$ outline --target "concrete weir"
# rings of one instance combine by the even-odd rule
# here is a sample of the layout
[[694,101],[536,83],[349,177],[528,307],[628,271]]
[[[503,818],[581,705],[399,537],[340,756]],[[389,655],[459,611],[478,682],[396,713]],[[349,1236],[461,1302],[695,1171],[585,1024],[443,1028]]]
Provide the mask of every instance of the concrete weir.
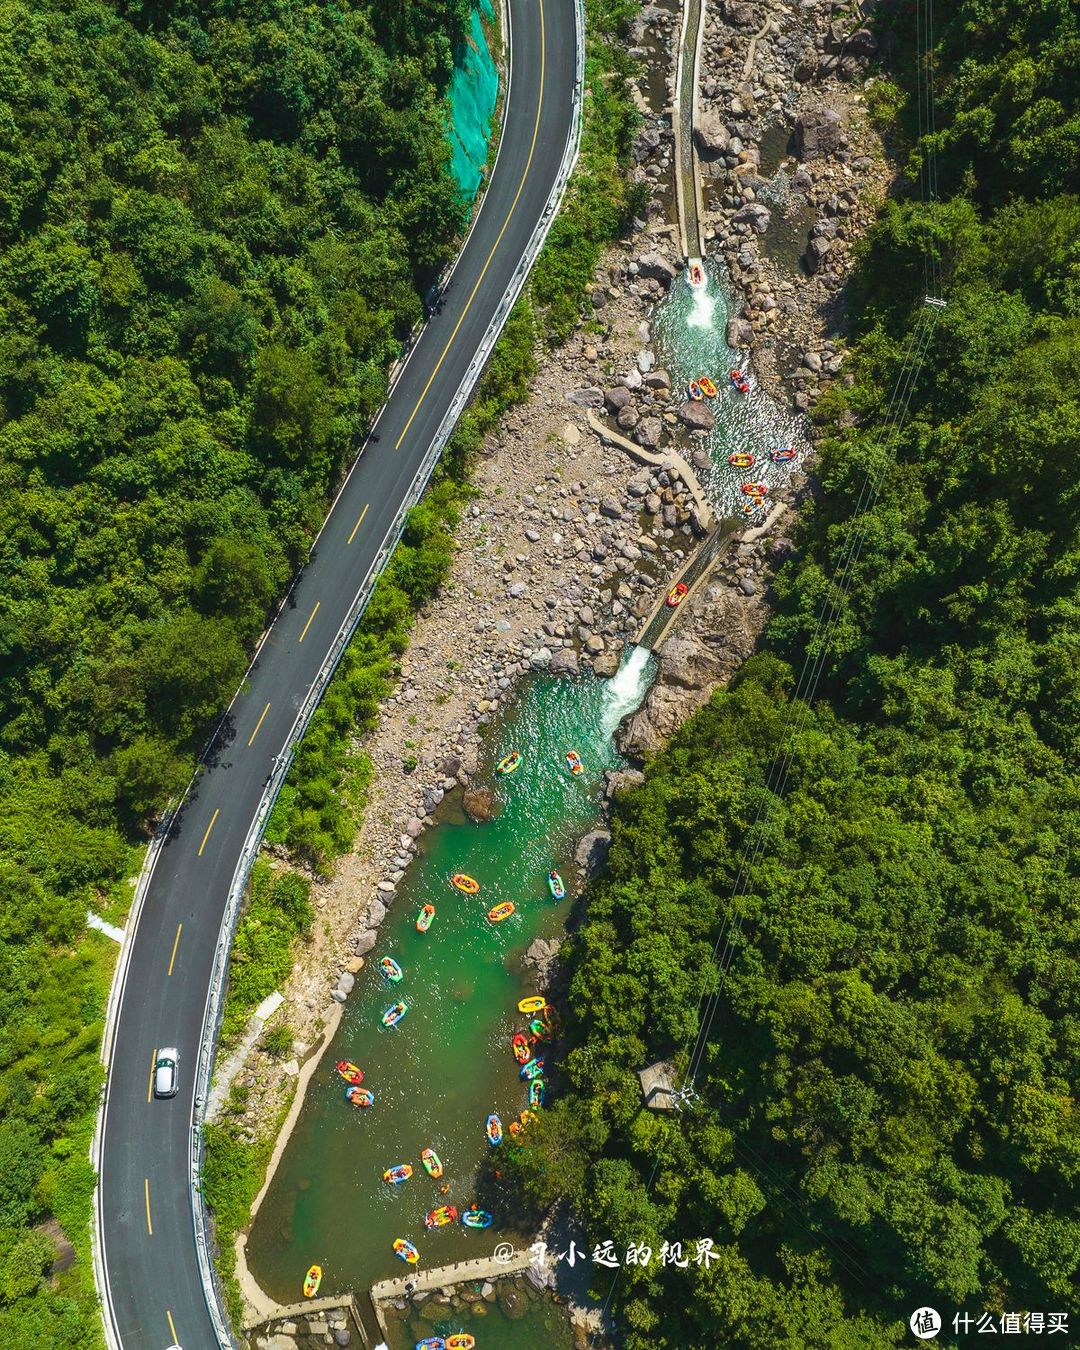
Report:
[[704,33],[705,0],[685,0],[676,79],[674,130],[676,174],[676,203],[678,219],[678,235],[682,257],[688,260],[700,260],[705,254],[701,227],[704,212],[698,156],[693,134],[697,119],[697,99],[700,52]]

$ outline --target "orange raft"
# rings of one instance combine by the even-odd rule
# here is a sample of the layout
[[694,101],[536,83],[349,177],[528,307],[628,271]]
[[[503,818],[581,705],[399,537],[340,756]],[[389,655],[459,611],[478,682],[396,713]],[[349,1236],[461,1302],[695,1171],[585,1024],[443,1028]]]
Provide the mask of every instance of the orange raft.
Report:
[[492,923],[497,923],[501,922],[512,915],[515,911],[516,907],[512,902],[502,902],[489,910],[486,917]]
[[480,884],[473,878],[465,874],[458,873],[453,875],[451,879],[452,885],[461,891],[467,894],[476,894],[480,889]]

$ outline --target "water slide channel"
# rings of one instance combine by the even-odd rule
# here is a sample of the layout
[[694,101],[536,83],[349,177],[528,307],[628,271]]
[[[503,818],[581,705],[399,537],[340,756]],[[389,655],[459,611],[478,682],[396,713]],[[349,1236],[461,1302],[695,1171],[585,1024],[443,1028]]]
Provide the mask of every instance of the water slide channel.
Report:
[[[478,825],[464,817],[457,793],[446,799],[439,823],[421,837],[419,852],[347,1005],[342,1025],[309,1087],[304,1107],[254,1224],[246,1250],[251,1271],[267,1293],[284,1303],[294,1302],[309,1264],[323,1265],[322,1293],[360,1289],[406,1270],[391,1250],[394,1239],[404,1236],[418,1246],[424,1267],[490,1254],[498,1241],[527,1242],[533,1236],[516,1229],[512,1201],[495,1177],[477,1181],[490,1150],[484,1120],[496,1110],[506,1127],[528,1104],[509,1045],[513,1032],[527,1028],[516,1002],[533,991],[520,974],[520,957],[533,938],[561,935],[570,903],[551,900],[545,878],[552,867],[570,879],[575,843],[598,818],[604,771],[621,763],[613,737],[620,721],[641,703],[655,664],[643,648],[631,648],[613,679],[533,677],[520,686],[516,698],[490,729],[480,777],[495,788],[502,807],[496,820]],[[658,354],[677,381],[710,372],[718,385],[716,429],[700,442],[713,464],[701,477],[721,516],[733,513],[744,473],[727,466],[727,454],[746,447],[760,457],[752,475],[775,483],[786,470],[768,461],[769,448],[791,443],[798,433],[793,419],[758,389],[739,396],[726,376],[738,358],[723,342],[728,306],[724,290],[710,269],[706,289],[692,290],[681,275],[653,317]],[[495,1214],[495,1224],[486,1231],[467,1231],[458,1224],[425,1232],[424,1213],[443,1203],[463,1209],[475,1202]],[[511,1329],[495,1308],[489,1317],[420,1327],[419,1335],[471,1329],[487,1350],[499,1350],[499,1324]],[[341,1058],[359,1064],[376,1103],[363,1112],[348,1105],[333,1064]],[[559,1349],[547,1305],[537,1302],[511,1333]],[[435,1147],[446,1169],[441,1182],[426,1176],[419,1155],[425,1146]],[[379,972],[378,957],[391,955],[405,971],[401,984],[388,985]],[[381,1181],[384,1170],[401,1162],[413,1165],[412,1179],[395,1187]],[[450,886],[450,876],[458,871],[478,879],[482,891],[471,898]],[[383,1029],[380,1014],[400,998],[409,1010],[397,1028]],[[522,754],[521,767],[508,777],[495,776],[494,767],[511,749]],[[510,919],[493,925],[484,917],[492,906],[508,899],[518,907]],[[428,934],[415,930],[416,912],[428,902],[437,909]],[[574,778],[564,759],[569,748],[579,752],[586,772]],[[549,1093],[559,1091],[553,1064],[545,1074]],[[411,1345],[418,1335],[415,1319],[399,1343]]]

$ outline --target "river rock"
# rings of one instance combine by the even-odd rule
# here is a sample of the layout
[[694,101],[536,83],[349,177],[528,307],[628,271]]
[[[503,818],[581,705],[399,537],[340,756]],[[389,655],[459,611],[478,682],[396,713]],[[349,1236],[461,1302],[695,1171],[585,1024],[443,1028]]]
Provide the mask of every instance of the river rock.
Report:
[[636,260],[638,265],[639,273],[643,277],[657,280],[666,286],[670,285],[677,274],[674,265],[657,252],[651,252],[641,256]]
[[339,975],[337,983],[337,988],[347,995],[352,992],[355,985],[355,976],[351,973],[346,971]]
[[541,646],[531,654],[529,661],[530,667],[536,670],[545,669],[550,666],[553,656],[551,649],[546,646]]
[[378,939],[378,934],[373,930],[369,929],[362,932],[355,941],[354,946],[354,952],[358,955],[364,955],[373,949]]
[[346,1347],[350,1345],[352,1340],[352,1335],[350,1331],[347,1327],[339,1327],[333,1332],[335,1344],[340,1347]]
[[715,417],[712,411],[703,401],[688,400],[681,404],[677,412],[678,420],[691,430],[711,431],[715,425]]
[[584,880],[588,881],[597,875],[606,865],[612,841],[611,833],[607,830],[595,829],[584,836],[577,846],[575,853],[575,861],[583,876]]
[[842,127],[840,113],[830,107],[806,110],[797,119],[793,135],[794,149],[800,159],[806,160],[829,155],[839,148],[842,137]]
[[333,1001],[340,1004],[344,1004],[347,1000],[347,995],[339,989],[335,987],[331,992],[331,997]]
[[809,240],[807,247],[803,255],[803,261],[807,271],[811,275],[815,274],[820,268],[825,258],[831,249],[832,243],[828,238],[816,237]]
[[489,788],[469,788],[462,795],[462,805],[465,812],[474,822],[486,822],[495,819],[499,814],[501,809],[495,793]]
[[283,1333],[279,1333],[264,1339],[262,1343],[265,1347],[265,1350],[296,1350],[297,1344],[296,1340],[291,1336]]
[[606,496],[601,499],[599,508],[600,514],[610,519],[622,519],[622,511],[618,503],[614,497]]
[[377,896],[369,903],[366,914],[366,926],[371,929],[377,929],[385,918],[387,911],[387,905],[382,897]]
[[618,652],[614,650],[600,652],[593,657],[592,665],[595,675],[600,678],[612,678],[617,672],[620,661]]
[[576,651],[571,647],[563,647],[554,651],[548,668],[551,674],[577,675],[579,671],[579,661]]
[[785,535],[772,540],[766,550],[768,558],[773,562],[782,562],[787,560],[794,552],[795,547],[793,541]]
[[663,369],[654,369],[646,376],[645,381],[646,386],[653,389],[663,391],[670,390],[671,386],[671,378],[669,372]]
[[634,430],[633,439],[641,446],[648,449],[655,449],[659,444],[663,429],[663,423],[659,417],[643,417]]
[[511,1320],[519,1320],[526,1315],[528,1308],[528,1302],[523,1293],[513,1284],[505,1280],[500,1283],[497,1292],[498,1302],[505,1316]]
[[412,839],[417,839],[423,833],[424,827],[424,821],[415,815],[408,822],[405,828],[405,833]]
[[753,597],[757,592],[757,584],[752,577],[741,577],[738,584],[740,590],[746,597]]
[[708,160],[716,159],[726,153],[730,140],[730,136],[726,124],[717,112],[709,111],[700,116],[694,130],[694,138],[703,159]]
[[535,978],[536,984],[542,988],[548,987],[552,981],[560,947],[559,939],[545,939],[537,938],[529,946],[522,958],[522,964]]
[[747,318],[733,316],[728,320],[725,333],[725,339],[728,346],[738,349],[743,348],[748,348],[753,344],[754,332],[751,322]]
[[627,432],[632,431],[636,426],[639,420],[639,415],[634,408],[629,406],[622,409],[618,414],[616,418],[616,424],[622,431]]
[[567,400],[580,407],[598,409],[604,405],[604,393],[600,388],[593,386],[580,388],[566,392],[565,396]]
[[609,800],[619,792],[637,787],[645,782],[645,774],[639,770],[631,768],[607,771],[604,778],[604,797]]
[[617,414],[627,407],[631,401],[631,394],[629,389],[624,386],[616,386],[604,392],[604,402],[610,413]]
[[732,224],[748,224],[754,232],[762,235],[766,233],[771,220],[771,213],[768,207],[761,203],[755,201],[744,204],[732,217]]
[[724,19],[730,24],[737,27],[752,27],[755,21],[753,5],[745,0],[725,0],[721,7]]

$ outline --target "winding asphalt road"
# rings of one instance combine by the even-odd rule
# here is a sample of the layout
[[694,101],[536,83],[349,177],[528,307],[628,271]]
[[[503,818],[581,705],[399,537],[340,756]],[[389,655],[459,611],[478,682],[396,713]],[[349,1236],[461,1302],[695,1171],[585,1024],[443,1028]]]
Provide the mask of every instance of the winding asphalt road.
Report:
[[[363,452],[331,509],[308,564],[261,646],[256,661],[156,859],[119,980],[106,1092],[99,1132],[98,1243],[104,1312],[110,1343],[125,1350],[160,1350],[177,1342],[186,1350],[210,1350],[218,1344],[197,1262],[188,1171],[194,1104],[194,1074],[216,947],[230,884],[276,756],[283,751],[297,715],[394,523],[550,198],[572,129],[577,56],[573,0],[509,0],[511,71],[499,156],[480,210],[452,274],[444,306],[421,333]],[[150,1087],[155,1050],[164,1045],[180,1049],[180,1092],[171,1101],[154,1100]]]

